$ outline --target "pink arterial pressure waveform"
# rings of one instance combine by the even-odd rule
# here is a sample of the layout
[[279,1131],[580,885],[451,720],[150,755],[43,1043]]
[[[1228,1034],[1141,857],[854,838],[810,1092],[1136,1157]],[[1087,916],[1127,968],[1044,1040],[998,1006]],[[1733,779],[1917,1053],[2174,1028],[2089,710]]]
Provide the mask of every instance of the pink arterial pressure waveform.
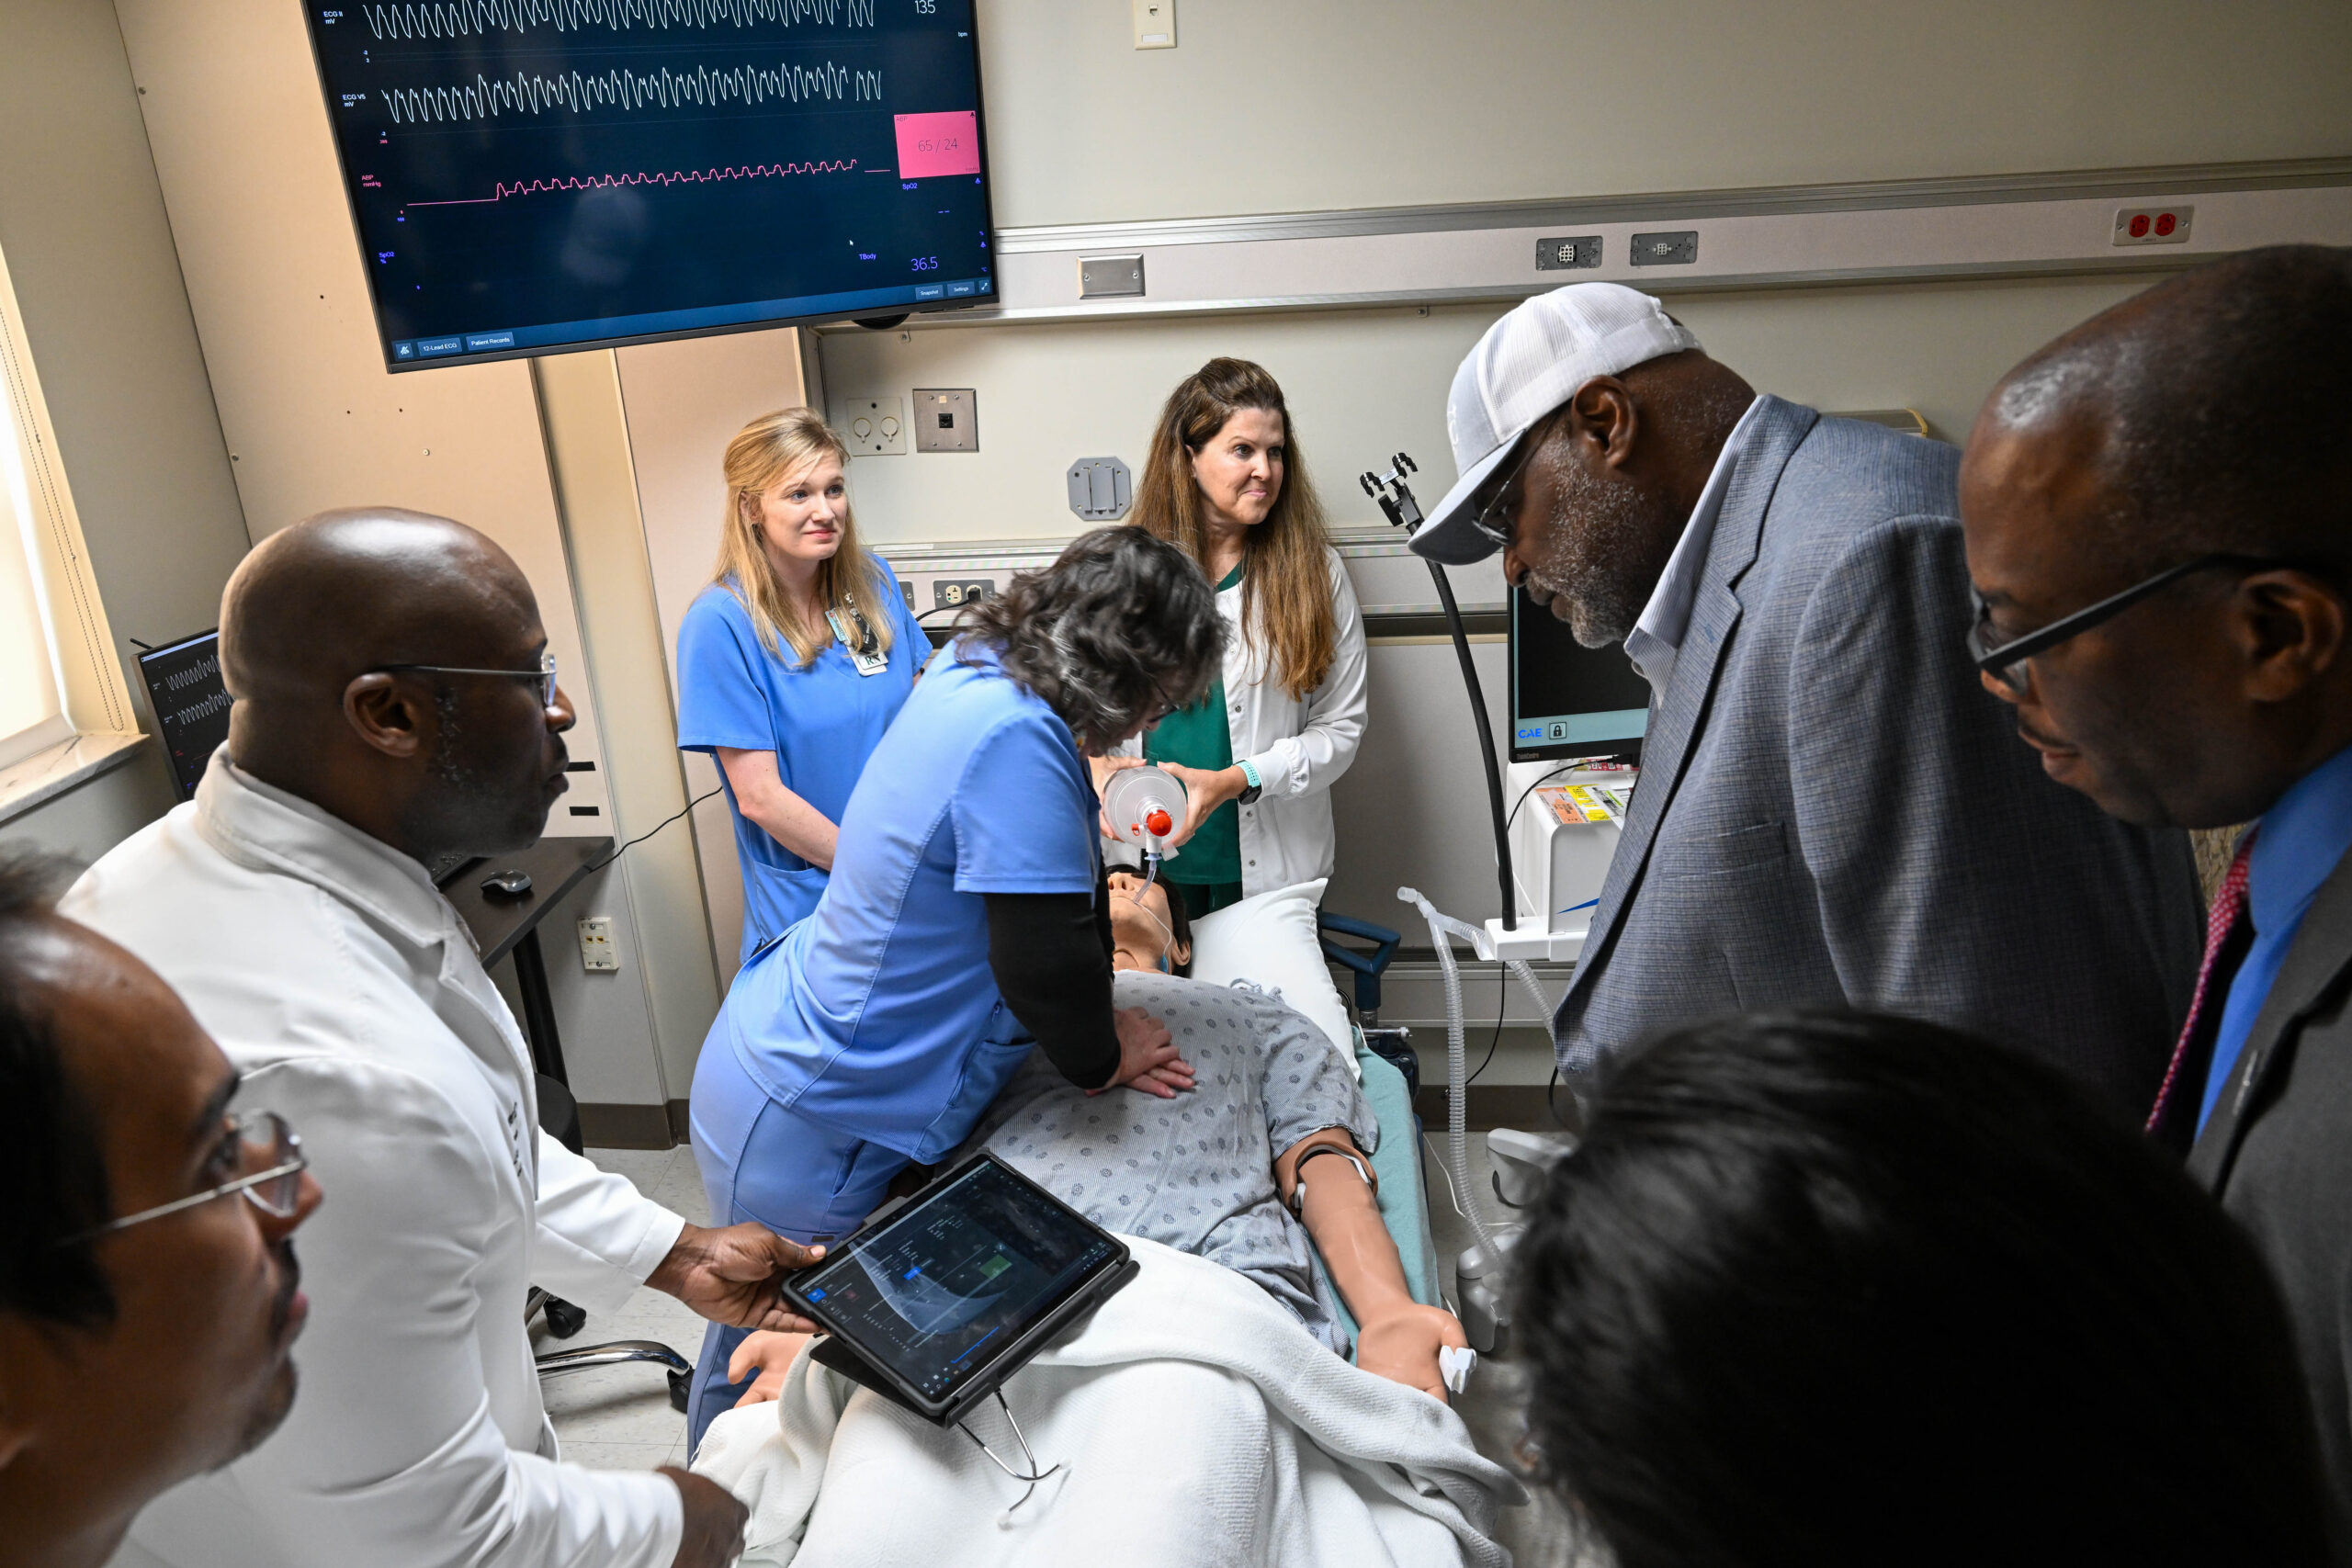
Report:
[[621,67],[593,74],[574,71],[547,76],[523,71],[495,80],[479,74],[471,86],[378,90],[395,124],[479,120],[514,113],[537,114],[560,108],[580,113],[605,107],[625,111],[698,106],[713,108],[732,102],[751,106],[773,100],[880,101],[883,96],[880,70],[852,70],[830,62],[812,68],[786,62],[772,70],[748,65],[721,70],[700,66],[690,72],[656,71],[643,73]]
[[877,0],[425,0],[422,3],[372,5],[360,7],[375,39],[405,40],[479,37],[502,32],[526,33],[542,27],[566,33],[601,27],[616,32],[687,28],[818,25],[875,28]]
[[537,179],[513,183],[498,182],[491,197],[407,202],[409,208],[488,204],[528,195],[637,186],[664,186],[856,171],[858,159],[746,165],[723,168]]

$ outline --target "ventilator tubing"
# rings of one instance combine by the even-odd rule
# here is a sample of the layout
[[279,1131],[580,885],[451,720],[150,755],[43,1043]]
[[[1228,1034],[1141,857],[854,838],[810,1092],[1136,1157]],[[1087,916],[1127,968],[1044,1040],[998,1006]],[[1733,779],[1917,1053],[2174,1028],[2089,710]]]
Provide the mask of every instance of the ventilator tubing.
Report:
[[1148,765],[1114,772],[1102,793],[1102,813],[1114,839],[1139,847],[1148,857],[1172,857],[1177,852],[1168,848],[1166,840],[1182,832],[1187,814],[1187,795],[1182,782],[1156,766]]
[[1449,938],[1458,936],[1478,953],[1484,934],[1440,912],[1415,890],[1407,886],[1398,890],[1399,900],[1416,905],[1428,922],[1442,970],[1447,1010],[1449,1115],[1449,1160],[1457,1202],[1471,1224],[1485,1258],[1498,1260],[1502,1255],[1470,1174],[1466,1122],[1466,1044],[1460,975]]

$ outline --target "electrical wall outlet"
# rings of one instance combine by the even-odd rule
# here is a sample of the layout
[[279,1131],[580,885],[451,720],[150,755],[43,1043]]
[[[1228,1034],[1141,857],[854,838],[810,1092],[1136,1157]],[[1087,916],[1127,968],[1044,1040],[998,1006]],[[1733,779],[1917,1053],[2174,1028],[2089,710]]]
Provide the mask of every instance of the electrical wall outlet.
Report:
[[621,965],[616,939],[613,917],[607,916],[593,916],[578,920],[579,941],[583,969],[589,972],[617,972]]
[[933,584],[934,609],[944,609],[984,601],[994,594],[994,584],[989,579],[956,580],[934,579]]
[[903,400],[895,396],[854,397],[832,403],[829,411],[829,423],[845,440],[853,456],[905,455],[907,450]]
[[2194,207],[2181,206],[2120,209],[2116,215],[2111,243],[2118,246],[2186,243],[2189,238]]
[[978,450],[976,392],[970,389],[915,389],[912,395],[915,447],[918,452],[973,452]]
[[1134,46],[1136,50],[1167,49],[1176,47],[1175,0],[1132,0]]

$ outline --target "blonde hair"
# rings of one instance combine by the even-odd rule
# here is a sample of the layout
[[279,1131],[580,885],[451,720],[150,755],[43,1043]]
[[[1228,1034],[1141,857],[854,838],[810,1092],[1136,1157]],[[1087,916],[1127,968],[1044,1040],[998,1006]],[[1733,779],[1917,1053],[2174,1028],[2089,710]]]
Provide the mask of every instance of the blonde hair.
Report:
[[1292,697],[1302,701],[1321,684],[1336,659],[1337,618],[1330,585],[1326,517],[1310,482],[1281,389],[1272,376],[1255,363],[1219,356],[1186,378],[1170,394],[1156,428],[1129,522],[1183,549],[1206,570],[1202,499],[1191,461],[1241,408],[1271,411],[1283,419],[1284,479],[1267,518],[1246,532],[1241,625],[1251,644],[1267,654],[1269,672]]
[[[770,654],[782,657],[782,645],[789,643],[797,666],[807,668],[835,637],[822,613],[812,619],[785,594],[763,549],[756,525],[758,497],[785,478],[810,468],[829,455],[847,466],[847,445],[811,409],[791,408],[763,414],[748,423],[728,444],[722,465],[729,495],[714,581],[729,588],[745,606],[762,645]],[[840,511],[840,543],[833,556],[817,568],[816,585],[821,604],[849,623],[851,609],[861,612],[886,654],[892,643],[894,617],[885,612],[887,595],[895,591],[886,569],[862,547],[846,497]]]

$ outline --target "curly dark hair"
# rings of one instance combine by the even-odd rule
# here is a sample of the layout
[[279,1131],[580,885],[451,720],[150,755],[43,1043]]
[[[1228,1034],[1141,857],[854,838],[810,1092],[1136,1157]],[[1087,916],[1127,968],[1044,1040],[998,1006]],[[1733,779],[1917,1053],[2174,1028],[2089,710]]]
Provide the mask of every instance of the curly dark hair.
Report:
[[1016,575],[1004,593],[984,602],[965,622],[965,637],[995,649],[1004,673],[1048,705],[1089,752],[1107,752],[1153,717],[1199,702],[1220,670],[1226,633],[1212,588],[1185,551],[1136,528],[1112,525],[1079,536],[1046,570]]
[[55,1325],[85,1329],[105,1328],[117,1314],[113,1291],[84,1234],[105,1222],[111,1214],[111,1196],[95,1111],[74,1083],[40,990],[17,958],[21,942],[38,923],[53,919],[53,895],[65,868],[45,857],[0,851],[0,1311]]
[[[2321,1563],[2326,1560],[2324,1484],[2284,1306],[2251,1242],[2163,1151],[2043,1062],[1924,1021],[1804,1011],[1729,1018],[1679,1030],[1627,1056],[1600,1082],[1579,1148],[1555,1167],[1514,1251],[1517,1352],[1531,1362],[1530,1425],[1544,1472],[1622,1568],[2008,1564]],[[2188,1485],[2179,1456],[2199,1456]]]

